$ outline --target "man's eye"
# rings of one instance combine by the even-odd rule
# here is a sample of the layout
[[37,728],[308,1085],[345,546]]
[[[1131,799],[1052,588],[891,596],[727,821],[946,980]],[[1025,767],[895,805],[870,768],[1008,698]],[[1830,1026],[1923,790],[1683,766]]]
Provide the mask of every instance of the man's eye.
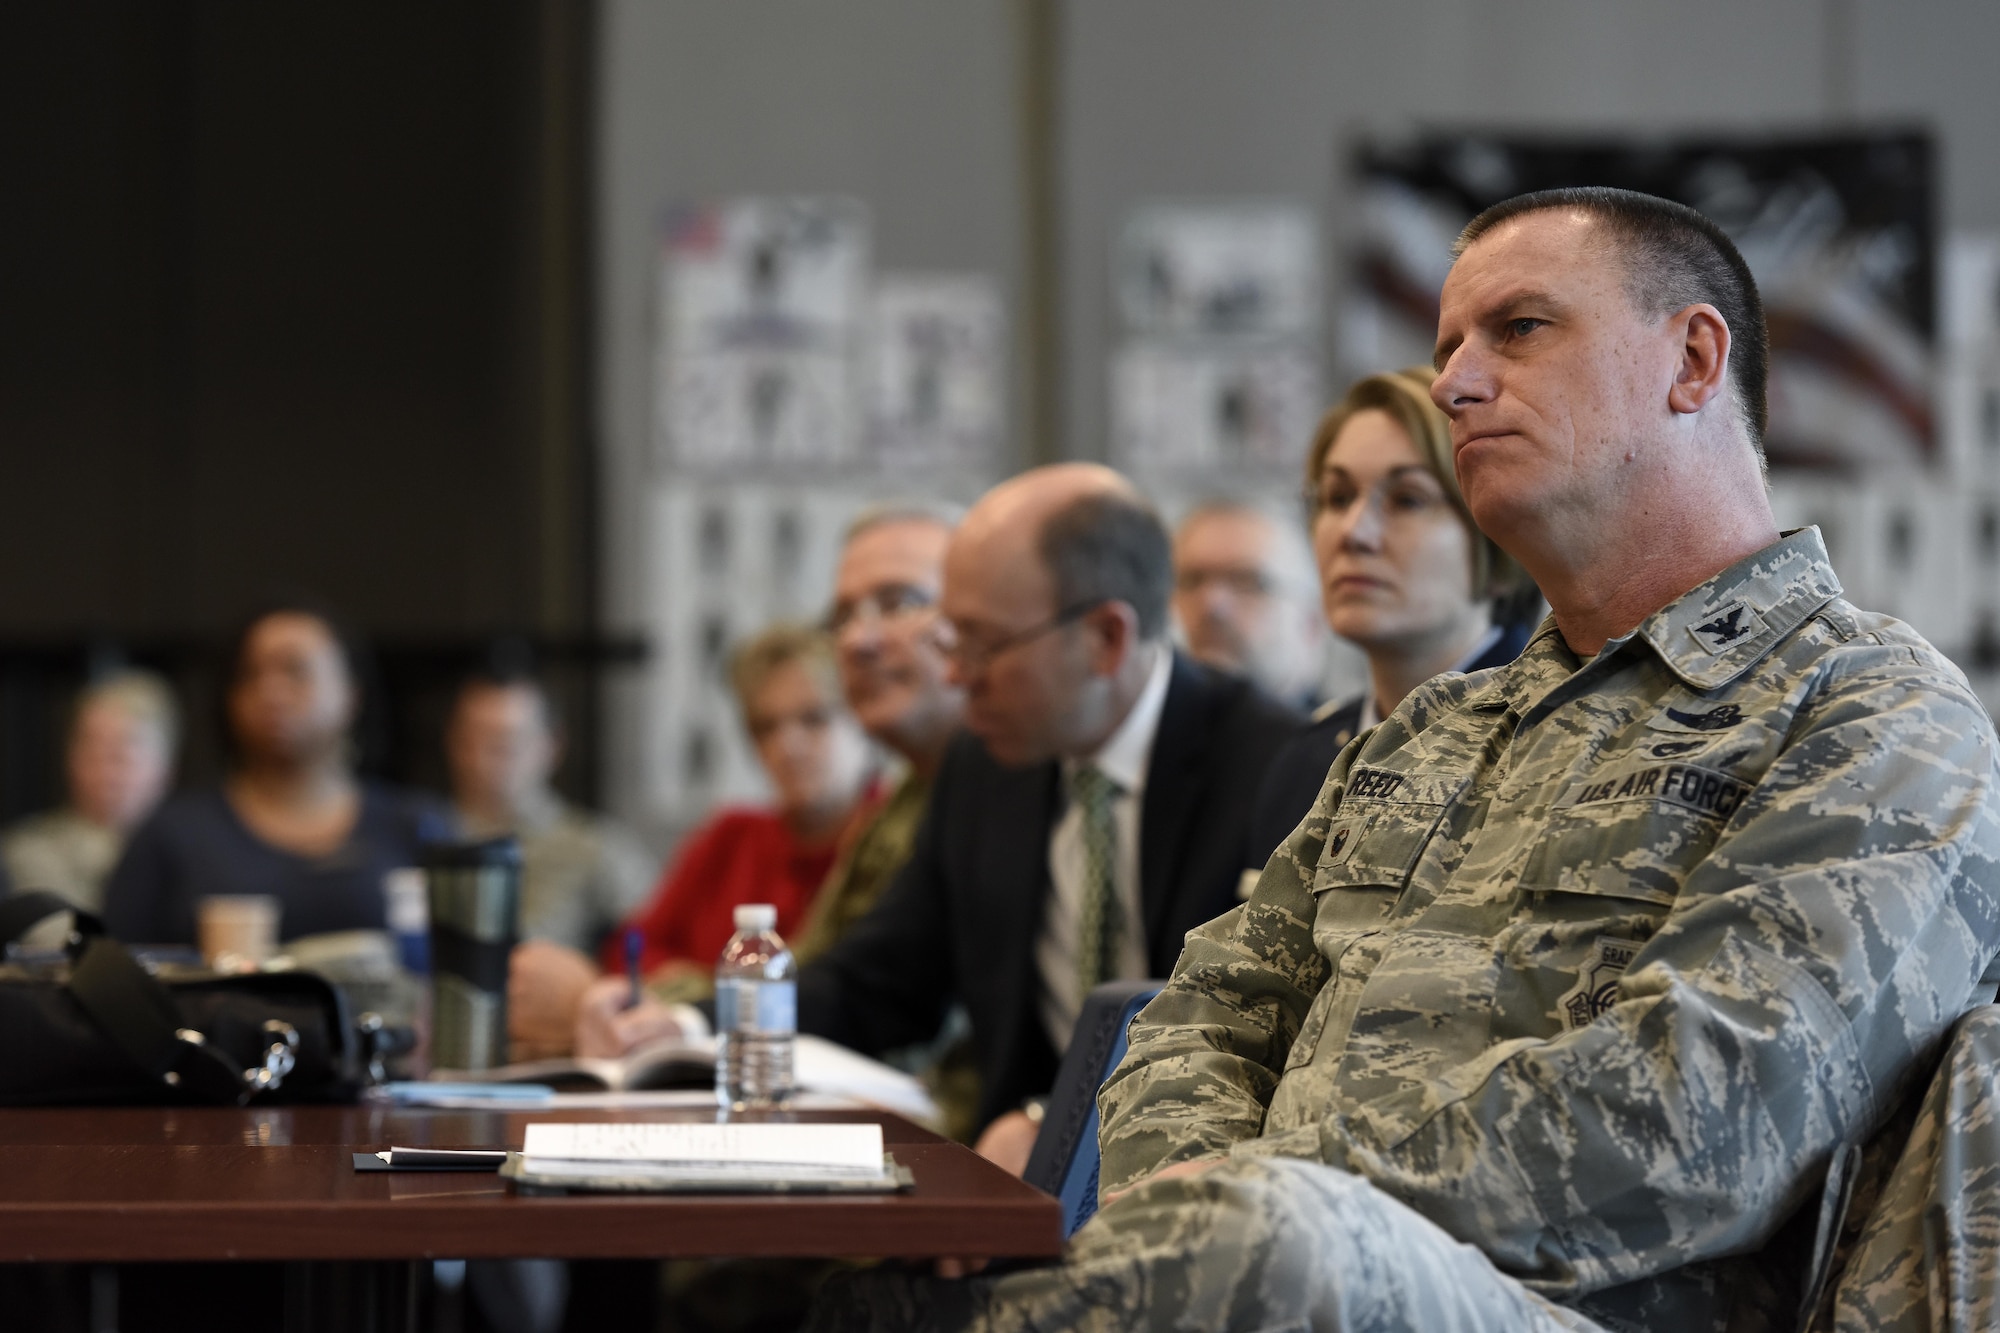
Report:
[[1509,334],[1514,337],[1524,337],[1530,334],[1542,325],[1543,321],[1529,317],[1521,317],[1510,320],[1507,326]]
[[893,617],[924,609],[932,605],[935,599],[932,593],[925,589],[909,585],[893,585],[882,589],[876,595],[877,604],[884,615]]

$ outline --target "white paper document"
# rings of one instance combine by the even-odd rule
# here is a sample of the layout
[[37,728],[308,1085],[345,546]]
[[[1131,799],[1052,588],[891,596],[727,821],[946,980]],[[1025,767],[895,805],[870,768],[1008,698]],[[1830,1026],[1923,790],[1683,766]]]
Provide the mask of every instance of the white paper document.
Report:
[[579,1174],[669,1179],[677,1177],[809,1180],[873,1180],[885,1176],[882,1133],[879,1124],[538,1123],[527,1126],[524,1147],[525,1168],[538,1174]]

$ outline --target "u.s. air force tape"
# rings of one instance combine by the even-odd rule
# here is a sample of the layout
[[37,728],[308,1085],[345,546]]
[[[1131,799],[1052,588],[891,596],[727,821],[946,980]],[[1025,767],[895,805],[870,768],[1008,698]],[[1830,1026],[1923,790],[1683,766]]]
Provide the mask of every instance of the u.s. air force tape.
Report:
[[1673,763],[1659,763],[1593,775],[1571,786],[1557,803],[1558,808],[1576,808],[1622,801],[1642,800],[1670,802],[1715,818],[1728,819],[1752,790],[1751,785],[1727,774],[1701,766]]

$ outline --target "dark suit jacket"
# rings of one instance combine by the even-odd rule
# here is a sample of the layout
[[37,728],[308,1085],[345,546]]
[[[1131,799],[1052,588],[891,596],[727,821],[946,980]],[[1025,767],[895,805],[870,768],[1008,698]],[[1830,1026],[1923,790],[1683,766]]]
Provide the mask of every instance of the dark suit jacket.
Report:
[[[982,1082],[980,1124],[1051,1087],[1058,1059],[1039,1020],[1034,946],[1052,890],[1047,845],[1061,808],[1059,763],[1002,768],[971,735],[960,735],[947,753],[911,856],[876,906],[799,977],[799,1028],[869,1054],[931,1039],[954,1000],[967,1009]],[[1254,798],[1269,760],[1304,720],[1241,678],[1208,671],[1177,654],[1151,754],[1141,809],[1139,886],[1151,974],[1168,976],[1187,931],[1233,906],[1243,867],[1273,850],[1249,845]]]
[[[1253,823],[1253,845],[1264,850],[1246,868],[1260,871],[1274,849],[1289,837],[1312,807],[1334,762],[1359,729],[1363,697],[1358,696],[1323,716],[1285,745],[1270,764],[1262,786]],[[1537,625],[1517,624],[1504,627],[1501,635],[1490,648],[1466,668],[1468,673],[1506,665],[1517,658]]]

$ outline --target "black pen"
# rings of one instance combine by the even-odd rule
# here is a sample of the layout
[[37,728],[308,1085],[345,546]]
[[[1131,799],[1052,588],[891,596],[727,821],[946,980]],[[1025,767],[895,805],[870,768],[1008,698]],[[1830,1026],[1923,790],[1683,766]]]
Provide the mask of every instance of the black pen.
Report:
[[496,1171],[508,1155],[505,1150],[447,1150],[401,1147],[393,1148],[373,1154],[392,1169]]

